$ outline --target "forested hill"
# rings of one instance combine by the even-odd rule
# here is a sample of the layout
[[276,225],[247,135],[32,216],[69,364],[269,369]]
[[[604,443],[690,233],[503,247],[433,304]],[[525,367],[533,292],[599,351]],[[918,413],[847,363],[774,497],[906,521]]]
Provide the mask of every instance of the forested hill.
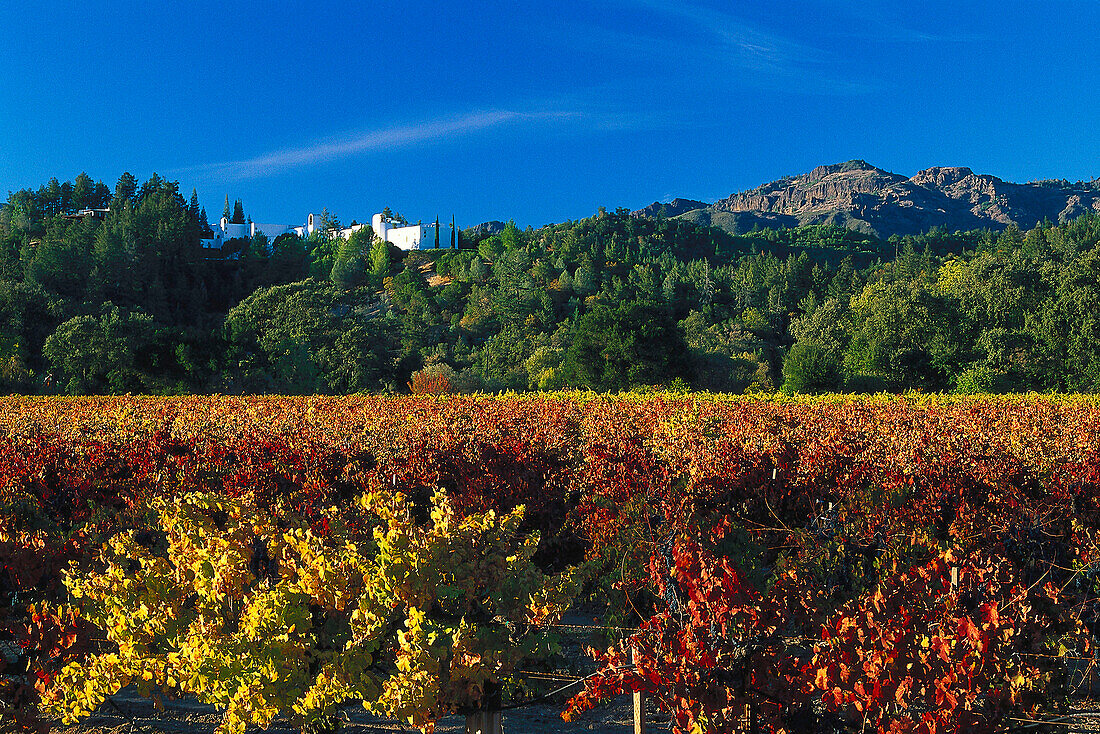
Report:
[[[186,199],[175,184],[155,176],[142,184],[125,174],[113,188],[84,177],[15,192],[0,211],[0,391],[30,393],[123,393],[223,392],[334,393],[417,390],[629,389],[647,385],[718,390],[926,390],[930,391],[1095,390],[1100,386],[1100,217],[1090,213],[1062,224],[950,232],[942,230],[887,240],[838,226],[804,226],[734,235],[680,218],[636,217],[623,209],[535,230],[508,225],[466,232],[457,249],[401,253],[362,230],[346,241],[288,235],[229,241],[220,251],[200,247],[208,222],[194,192]],[[243,204],[231,216],[244,222]]]
[[779,228],[818,224],[836,225],[881,237],[924,233],[936,227],[952,231],[985,228],[999,230],[1012,226],[1027,230],[1045,221],[1064,224],[1086,212],[1100,211],[1100,183],[1053,180],[1017,184],[963,167],[932,167],[909,177],[882,170],[859,159],[833,165],[820,166],[805,174],[787,177],[709,204],[677,198],[667,205],[654,203],[634,213],[640,216],[676,216],[706,226],[715,226],[736,234],[756,228]]

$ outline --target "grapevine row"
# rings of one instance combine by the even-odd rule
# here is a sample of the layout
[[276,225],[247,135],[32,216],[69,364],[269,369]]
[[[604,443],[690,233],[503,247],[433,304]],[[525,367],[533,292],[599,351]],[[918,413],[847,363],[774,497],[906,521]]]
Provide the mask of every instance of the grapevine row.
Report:
[[326,549],[349,532],[366,533],[377,520],[357,510],[361,497],[402,496],[415,508],[429,508],[440,489],[458,517],[503,517],[523,506],[513,520],[515,537],[539,534],[529,558],[540,573],[552,575],[586,562],[589,594],[608,601],[606,619],[639,628],[629,643],[597,651],[605,671],[569,706],[573,713],[624,690],[646,690],[670,709],[680,730],[729,731],[748,705],[759,728],[788,731],[870,726],[886,731],[994,730],[1012,712],[1043,715],[1072,685],[1058,652],[1086,655],[1098,629],[1095,529],[1100,525],[1100,405],[1090,398],[887,398],[792,400],[562,395],[488,398],[236,398],[8,399],[0,407],[0,528],[0,641],[18,641],[20,654],[0,672],[0,707],[29,721],[40,695],[58,697],[61,671],[84,659],[106,617],[79,616],[62,571],[90,574],[104,541],[155,527],[158,498],[215,497],[256,507],[257,514],[312,534]]

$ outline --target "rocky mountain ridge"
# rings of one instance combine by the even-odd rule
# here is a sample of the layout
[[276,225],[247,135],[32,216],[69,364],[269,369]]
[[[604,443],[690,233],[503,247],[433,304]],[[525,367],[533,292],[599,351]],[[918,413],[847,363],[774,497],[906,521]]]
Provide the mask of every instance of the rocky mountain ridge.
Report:
[[497,234],[503,231],[506,227],[506,223],[496,220],[492,220],[484,222],[463,230],[463,236],[472,239],[477,240]]
[[647,216],[653,218],[660,216],[669,217],[674,217],[684,213],[709,206],[706,202],[688,199],[676,198],[668,202],[655,202],[644,208],[632,213],[636,216]]
[[[832,223],[881,237],[921,233],[938,226],[949,231],[984,228],[1001,229],[1014,225],[1027,230],[1046,220],[1061,223],[1090,211],[1100,212],[1100,182],[1042,181],[1022,184],[1007,182],[995,176],[975,173],[967,167],[931,167],[910,177],[885,171],[859,159],[837,164],[820,166],[805,174],[784,178],[728,197],[711,204],[681,199],[663,205],[657,202],[633,213],[637,216],[656,216],[663,206],[666,216],[675,216],[740,234],[755,227],[777,227]],[[693,203],[701,206],[683,211]]]

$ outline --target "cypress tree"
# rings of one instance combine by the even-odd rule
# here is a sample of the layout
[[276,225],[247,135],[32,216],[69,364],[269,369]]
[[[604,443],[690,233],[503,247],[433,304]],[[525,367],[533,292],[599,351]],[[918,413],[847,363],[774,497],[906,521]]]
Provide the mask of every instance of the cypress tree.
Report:
[[232,211],[230,205],[228,193],[225,198],[225,202],[223,212],[223,218],[229,221],[232,215]]
[[231,222],[237,224],[244,224],[246,221],[242,201],[238,198],[234,204]]
[[434,224],[435,229],[434,242],[434,248],[439,249],[440,245],[439,232],[440,224],[438,216],[437,217]]
[[456,233],[455,220],[452,214],[451,237],[451,249],[456,249]]

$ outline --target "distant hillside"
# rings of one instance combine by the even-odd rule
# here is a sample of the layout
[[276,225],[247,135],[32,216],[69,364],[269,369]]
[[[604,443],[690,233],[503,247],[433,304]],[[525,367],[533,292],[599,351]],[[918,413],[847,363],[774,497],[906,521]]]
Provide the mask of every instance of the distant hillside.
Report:
[[[1041,181],[1024,184],[1010,183],[991,175],[977,174],[967,167],[932,167],[909,177],[884,171],[860,159],[817,168],[806,174],[787,177],[729,197],[708,205],[681,199],[673,200],[693,206],[665,216],[678,216],[698,224],[714,226],[738,235],[755,227],[775,228],[814,224],[833,224],[881,237],[922,233],[939,226],[950,231],[984,228],[999,230],[1014,225],[1026,231],[1045,220],[1060,224],[1089,211],[1100,211],[1100,185],[1096,182]],[[634,213],[639,216],[655,216],[662,204],[653,204]]]
[[466,229],[462,231],[463,236],[470,240],[476,241],[492,235],[498,234],[506,228],[506,223],[495,220],[484,222]]

